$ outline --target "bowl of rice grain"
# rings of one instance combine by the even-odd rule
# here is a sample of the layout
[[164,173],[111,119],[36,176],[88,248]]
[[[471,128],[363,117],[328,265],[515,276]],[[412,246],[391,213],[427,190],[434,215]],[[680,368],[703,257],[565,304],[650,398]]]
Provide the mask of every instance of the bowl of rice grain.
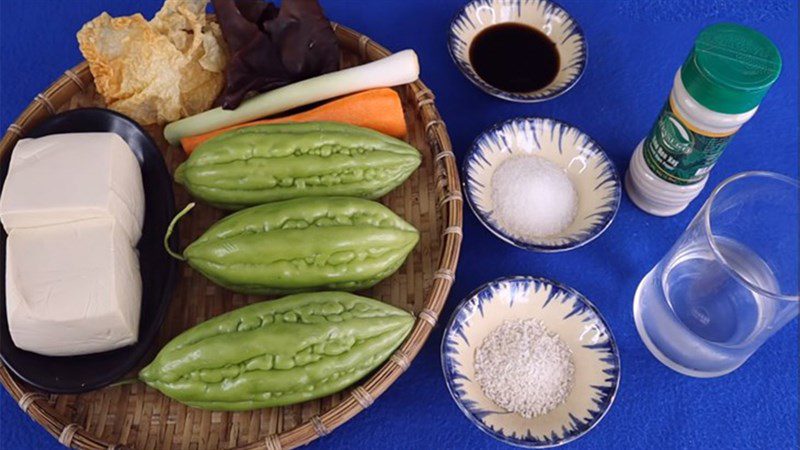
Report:
[[464,190],[469,205],[482,224],[500,239],[523,249],[540,252],[557,252],[577,248],[597,238],[613,221],[620,203],[621,183],[613,163],[599,145],[587,135],[576,128],[556,120],[544,118],[516,118],[497,124],[477,137],[465,157],[462,170]]
[[511,445],[530,448],[546,448],[565,444],[579,438],[598,424],[612,405],[619,385],[620,367],[619,352],[609,327],[595,307],[577,291],[547,279],[530,277],[510,277],[496,280],[481,286],[458,305],[444,333],[441,354],[444,376],[449,392],[460,409],[473,424],[494,438]]

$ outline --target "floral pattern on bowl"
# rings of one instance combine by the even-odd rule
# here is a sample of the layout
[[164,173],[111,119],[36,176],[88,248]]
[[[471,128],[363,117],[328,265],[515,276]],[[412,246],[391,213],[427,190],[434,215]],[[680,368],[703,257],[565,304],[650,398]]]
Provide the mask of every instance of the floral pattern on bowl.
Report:
[[[458,406],[468,419],[480,429],[494,438],[512,445],[531,448],[543,448],[557,446],[575,440],[596,426],[608,411],[614,400],[619,385],[620,369],[619,353],[613,335],[597,309],[585,298],[573,289],[543,278],[523,277],[511,277],[493,281],[477,289],[458,305],[444,333],[441,351],[442,364],[447,387]],[[474,378],[474,352],[490,332],[508,319],[531,319],[538,319],[553,333],[557,334],[572,351],[575,368],[575,384],[565,402],[546,414],[528,419],[511,412],[504,411],[485,396]]]
[[[548,0],[473,0],[463,7],[451,22],[448,40],[448,45],[451,56],[457,66],[468,79],[482,90],[494,96],[507,100],[519,102],[539,102],[554,98],[564,93],[574,86],[583,74],[588,56],[585,36],[580,26],[560,5]],[[503,91],[487,83],[477,75],[469,59],[469,48],[475,37],[484,29],[490,26],[508,22],[512,22],[526,24],[544,33],[556,44],[561,64],[557,77],[548,86],[532,92],[520,93]]]
[[[599,145],[588,136],[576,128],[553,119],[537,118],[517,118],[496,125],[480,135],[475,141],[464,158],[462,170],[464,189],[469,205],[483,225],[501,239],[523,249],[541,252],[553,252],[569,250],[586,244],[597,237],[611,224],[619,207],[621,195],[621,184],[614,165]],[[493,215],[492,178],[495,169],[508,158],[521,155],[535,155],[546,159],[564,169],[578,194],[578,210],[575,220],[561,233],[547,237],[523,240],[510,234],[500,226]]]

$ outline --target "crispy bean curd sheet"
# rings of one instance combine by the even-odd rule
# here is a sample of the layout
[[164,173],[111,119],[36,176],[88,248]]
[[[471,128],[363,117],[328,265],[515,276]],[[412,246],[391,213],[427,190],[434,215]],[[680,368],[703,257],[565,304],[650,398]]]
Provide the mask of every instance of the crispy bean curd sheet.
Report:
[[114,18],[105,12],[83,26],[77,35],[81,51],[88,62],[97,90],[104,98],[109,108],[129,116],[143,125],[169,122],[204,111],[210,108],[224,86],[224,70],[227,59],[227,51],[219,26],[207,20],[205,10],[208,0],[166,0],[160,11],[149,22],[140,14]]

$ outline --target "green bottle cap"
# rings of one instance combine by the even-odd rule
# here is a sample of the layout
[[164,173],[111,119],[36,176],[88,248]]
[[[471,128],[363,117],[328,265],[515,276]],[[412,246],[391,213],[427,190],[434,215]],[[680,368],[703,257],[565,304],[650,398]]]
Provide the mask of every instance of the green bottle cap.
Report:
[[693,50],[681,68],[681,79],[688,93],[699,103],[709,109],[720,113],[735,114],[746,112],[756,107],[780,74],[782,63],[778,50],[769,38],[754,29],[731,23],[720,23],[705,28],[696,39]]

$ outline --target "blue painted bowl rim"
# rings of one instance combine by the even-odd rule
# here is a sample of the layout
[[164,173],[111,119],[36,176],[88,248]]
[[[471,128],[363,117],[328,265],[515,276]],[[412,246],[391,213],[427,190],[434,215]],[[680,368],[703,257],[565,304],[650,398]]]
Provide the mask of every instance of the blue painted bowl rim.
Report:
[[[448,51],[452,60],[462,74],[472,83],[487,94],[504,100],[521,103],[537,103],[553,99],[562,95],[574,87],[582,77],[588,64],[589,53],[586,35],[579,23],[569,11],[557,2],[550,0],[538,0],[563,11],[565,15],[571,19],[575,26],[575,32],[583,42],[583,56],[580,60],[580,67],[574,79],[563,87],[545,96],[531,97],[531,93],[515,93],[498,89],[476,76],[474,77],[466,70],[465,63],[455,55],[454,44],[456,37],[454,30],[456,19],[464,13],[468,7],[480,3],[484,3],[488,0],[471,0],[456,12],[450,22],[448,33]],[[506,22],[529,24],[525,22],[510,20]],[[482,26],[482,30],[496,24]]]
[[[522,275],[501,277],[483,284],[464,297],[454,309],[443,332],[440,348],[440,357],[443,374],[448,391],[459,409],[473,425],[486,434],[497,440],[516,447],[533,448],[548,448],[557,447],[574,441],[582,437],[597,426],[607,414],[614,402],[621,382],[621,357],[613,333],[608,323],[595,305],[582,294],[571,287],[545,277],[523,276]],[[590,310],[594,313],[606,329],[610,346],[617,368],[614,389],[596,420],[587,428],[578,434],[561,440],[553,444],[538,445],[522,439],[507,437],[491,429],[479,419],[475,417],[464,407],[461,399],[455,392],[454,383],[447,370],[450,358],[445,350],[447,338],[461,310],[481,292],[501,283],[518,281],[529,282],[538,282],[551,285],[553,289],[558,289],[572,295],[579,300]]]
[[[575,249],[585,245],[602,235],[615,219],[621,203],[621,181],[615,164],[601,146],[587,134],[569,123],[552,118],[532,117],[517,117],[496,123],[489,128],[485,130],[474,139],[463,159],[461,164],[462,186],[468,205],[481,224],[500,239],[516,247],[529,251],[544,253],[555,253]],[[603,216],[604,224],[584,240],[561,245],[544,245],[528,243],[517,239],[491,224],[475,205],[472,189],[469,184],[468,167],[469,162],[474,156],[479,143],[485,136],[497,132],[505,126],[518,121],[536,122],[541,121],[545,122],[550,121],[573,129],[586,138],[588,143],[593,146],[613,170],[614,178],[614,208]]]

